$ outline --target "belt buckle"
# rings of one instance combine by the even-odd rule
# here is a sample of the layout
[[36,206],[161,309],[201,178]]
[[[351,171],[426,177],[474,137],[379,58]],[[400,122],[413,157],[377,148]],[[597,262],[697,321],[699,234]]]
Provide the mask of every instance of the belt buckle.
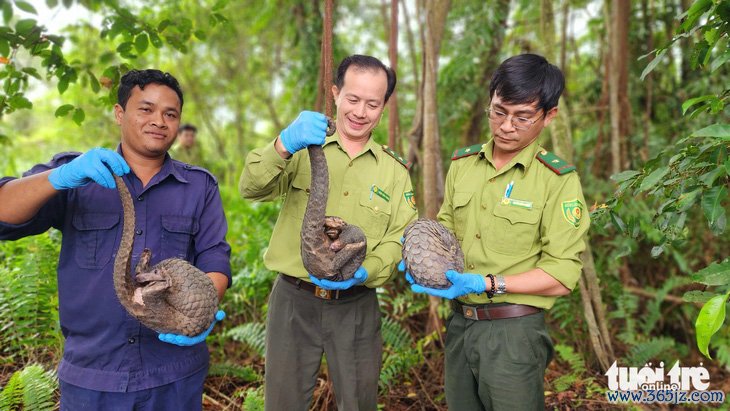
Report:
[[319,298],[322,299],[328,300],[332,298],[331,294],[331,290],[328,290],[315,285],[314,295]]
[[464,305],[462,305],[462,312],[464,317],[467,318],[474,320],[479,320],[476,307],[472,306]]

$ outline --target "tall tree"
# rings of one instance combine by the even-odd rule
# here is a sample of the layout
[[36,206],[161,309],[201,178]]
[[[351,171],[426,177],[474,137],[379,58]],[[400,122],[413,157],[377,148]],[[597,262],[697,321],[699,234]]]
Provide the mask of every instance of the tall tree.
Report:
[[628,158],[628,137],[632,120],[630,103],[628,99],[629,91],[628,83],[629,73],[629,55],[628,34],[631,5],[629,0],[610,1],[611,13],[611,18],[608,24],[611,24],[610,37],[610,69],[608,74],[609,82],[609,98],[611,118],[611,143],[612,165],[611,169],[613,174],[617,173],[624,169],[629,167]]

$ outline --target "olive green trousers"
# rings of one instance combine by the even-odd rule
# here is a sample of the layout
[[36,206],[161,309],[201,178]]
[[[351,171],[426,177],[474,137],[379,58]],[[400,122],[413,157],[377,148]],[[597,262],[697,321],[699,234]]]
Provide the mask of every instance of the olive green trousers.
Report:
[[544,400],[543,379],[545,370],[553,355],[553,345],[545,327],[544,311],[523,317],[494,320],[485,320],[477,321],[465,318],[461,313],[453,313],[447,321],[445,364],[445,390],[448,408],[457,411],[506,410],[512,411],[529,410],[544,410]]
[[265,382],[265,411],[307,411],[310,406],[323,354],[326,358],[328,373],[333,383],[337,407],[340,411],[369,411],[377,409],[378,382],[382,359],[381,317],[376,292],[372,290],[340,300],[324,300],[307,291],[277,277],[269,298],[266,341]]

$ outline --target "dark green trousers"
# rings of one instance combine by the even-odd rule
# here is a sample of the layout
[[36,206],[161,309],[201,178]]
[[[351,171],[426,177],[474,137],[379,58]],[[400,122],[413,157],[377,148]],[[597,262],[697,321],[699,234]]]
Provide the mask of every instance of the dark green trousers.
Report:
[[465,318],[461,313],[454,313],[447,321],[445,364],[445,388],[447,404],[450,410],[466,411],[489,410],[507,410],[511,411],[528,410],[544,410],[544,398],[543,379],[545,370],[553,355],[553,346],[544,323],[544,311],[527,316],[507,319],[477,321]]
[[266,342],[265,383],[265,410],[270,411],[305,411],[309,409],[323,354],[326,356],[328,371],[333,383],[338,410],[345,411],[369,411],[377,409],[377,391],[382,358],[381,316],[375,289],[341,300],[324,300],[277,277],[269,299]]

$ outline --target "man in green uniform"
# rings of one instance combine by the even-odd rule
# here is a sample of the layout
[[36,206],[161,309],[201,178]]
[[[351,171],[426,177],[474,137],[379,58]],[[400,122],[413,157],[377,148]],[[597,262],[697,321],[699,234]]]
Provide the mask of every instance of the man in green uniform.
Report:
[[197,128],[191,124],[184,124],[178,129],[177,141],[177,145],[172,153],[173,158],[182,162],[194,165],[202,165],[202,154],[201,149],[197,140]]
[[544,410],[543,378],[545,370],[554,352],[544,321],[544,310],[551,308],[558,296],[567,295],[578,281],[582,266],[579,256],[585,247],[583,238],[589,226],[581,185],[574,167],[539,146],[537,140],[541,132],[557,114],[558,101],[564,87],[564,78],[559,69],[539,55],[523,54],[506,59],[494,73],[490,86],[490,105],[487,111],[493,138],[485,144],[455,150],[445,185],[445,199],[438,216],[439,221],[455,233],[465,253],[465,274],[449,270],[446,274],[453,286],[444,290],[431,289],[414,284],[412,290],[451,299],[454,312],[447,322],[445,384],[448,407],[454,410]]
[[[249,153],[239,186],[241,194],[247,199],[267,201],[286,195],[264,260],[268,269],[281,273],[273,286],[268,305],[265,378],[265,410],[309,410],[323,352],[334,386],[338,410],[375,410],[382,351],[379,308],[375,289],[391,279],[401,255],[400,238],[406,226],[416,218],[412,187],[405,161],[385,146],[380,146],[371,139],[371,132],[377,124],[396,83],[395,73],[374,57],[354,55],[344,59],[340,65],[332,89],[337,109],[337,133],[326,138],[326,117],[319,113],[304,111],[272,142]],[[329,169],[329,188],[327,215],[339,217],[362,228],[367,238],[367,256],[352,279],[339,282],[316,279],[307,273],[300,256],[300,231],[309,193],[311,171],[307,145],[323,145]]]

